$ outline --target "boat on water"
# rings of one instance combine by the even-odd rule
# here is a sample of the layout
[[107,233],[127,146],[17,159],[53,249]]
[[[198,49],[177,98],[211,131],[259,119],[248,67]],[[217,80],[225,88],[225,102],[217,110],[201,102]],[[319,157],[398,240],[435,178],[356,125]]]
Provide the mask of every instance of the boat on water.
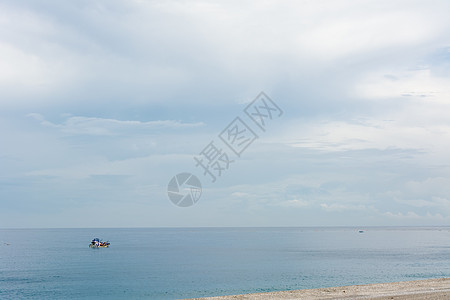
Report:
[[97,238],[94,238],[89,245],[90,248],[108,248],[110,244],[110,242],[108,241],[104,242]]

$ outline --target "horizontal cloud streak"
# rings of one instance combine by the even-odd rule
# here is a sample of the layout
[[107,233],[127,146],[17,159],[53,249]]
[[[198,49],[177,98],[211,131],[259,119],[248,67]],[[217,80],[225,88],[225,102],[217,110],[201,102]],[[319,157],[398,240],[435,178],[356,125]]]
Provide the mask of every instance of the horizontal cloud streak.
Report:
[[184,123],[179,121],[169,120],[161,120],[144,122],[138,121],[126,121],[111,119],[88,117],[75,116],[69,117],[61,124],[57,124],[47,121],[42,115],[35,113],[29,113],[27,116],[39,121],[41,125],[60,130],[63,133],[73,135],[103,135],[108,136],[120,134],[126,132],[136,133],[144,130],[161,129],[175,129],[190,128],[204,126],[205,124],[201,122],[193,123]]

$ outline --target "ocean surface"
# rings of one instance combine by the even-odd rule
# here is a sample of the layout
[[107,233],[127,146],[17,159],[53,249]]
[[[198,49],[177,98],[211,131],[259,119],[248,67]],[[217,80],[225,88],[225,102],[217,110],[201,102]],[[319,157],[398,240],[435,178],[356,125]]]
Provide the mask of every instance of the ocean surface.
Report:
[[[359,234],[359,228],[175,228],[95,229],[0,229],[0,299],[86,299],[102,297],[110,299],[170,299],[313,288],[446,277],[450,277],[450,228],[372,227]],[[87,244],[95,237],[111,241],[111,247],[104,249],[90,249]]]

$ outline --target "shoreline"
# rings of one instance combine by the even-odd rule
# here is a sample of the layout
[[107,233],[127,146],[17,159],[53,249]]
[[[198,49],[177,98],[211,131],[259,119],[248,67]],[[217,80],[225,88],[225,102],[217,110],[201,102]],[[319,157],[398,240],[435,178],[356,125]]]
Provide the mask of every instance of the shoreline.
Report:
[[374,284],[346,286],[325,288],[298,290],[247,294],[209,297],[201,298],[192,298],[195,299],[225,300],[238,299],[303,299],[307,300],[322,299],[372,299],[383,300],[392,299],[399,300],[414,299],[418,300],[423,299],[450,299],[450,278],[440,278],[438,279],[433,279]]

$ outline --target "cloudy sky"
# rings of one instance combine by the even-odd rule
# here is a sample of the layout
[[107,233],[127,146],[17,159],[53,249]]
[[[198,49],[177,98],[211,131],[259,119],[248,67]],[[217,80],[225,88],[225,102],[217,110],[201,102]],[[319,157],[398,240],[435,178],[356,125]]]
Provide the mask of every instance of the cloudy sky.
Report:
[[[263,1],[161,1],[127,0],[45,1],[8,0],[0,2],[0,227],[90,227],[219,226],[450,225],[450,22],[448,1],[347,1],[343,0]],[[235,117],[239,116],[250,126],[256,126],[245,118],[244,109],[263,90],[283,111],[283,115],[270,121],[265,132],[253,127],[258,137],[213,184],[193,160],[212,140],[227,151],[218,136]],[[194,173],[202,182],[203,194],[195,205],[185,208],[176,207],[167,196],[167,184],[174,175],[182,172]]]

